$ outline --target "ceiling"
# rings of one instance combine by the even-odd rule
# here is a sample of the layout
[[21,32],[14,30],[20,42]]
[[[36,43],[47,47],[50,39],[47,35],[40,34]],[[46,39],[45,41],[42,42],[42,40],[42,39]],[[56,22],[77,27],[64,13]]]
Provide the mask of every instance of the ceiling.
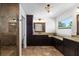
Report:
[[50,4],[51,8],[51,12],[49,13],[45,10],[45,6],[48,4],[44,3],[24,3],[22,4],[21,4],[27,15],[28,14],[39,15],[39,14],[44,16],[49,15],[51,16],[49,17],[55,17],[62,13],[68,9],[71,8],[77,4],[73,3],[52,3]]

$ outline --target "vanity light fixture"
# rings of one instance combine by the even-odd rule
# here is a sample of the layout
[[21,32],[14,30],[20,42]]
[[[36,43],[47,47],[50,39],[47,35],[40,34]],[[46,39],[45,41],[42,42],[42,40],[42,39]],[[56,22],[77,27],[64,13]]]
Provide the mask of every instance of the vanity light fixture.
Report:
[[40,21],[41,21],[41,18],[37,19]]
[[79,7],[77,7],[78,8],[79,10]]
[[79,13],[79,8],[78,6],[76,12]]

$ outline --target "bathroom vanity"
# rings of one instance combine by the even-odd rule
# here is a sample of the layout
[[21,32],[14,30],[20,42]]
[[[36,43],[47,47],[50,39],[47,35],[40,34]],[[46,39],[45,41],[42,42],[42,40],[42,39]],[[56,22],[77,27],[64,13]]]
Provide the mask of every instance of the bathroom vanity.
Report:
[[59,36],[52,36],[52,39],[53,37],[55,41],[53,42],[56,42],[55,46],[59,51],[63,53],[64,56],[79,56],[79,36],[73,36],[69,37],[71,36],[65,36],[67,37],[63,36],[65,37]]
[[49,33],[41,33],[43,34],[39,33],[40,34],[33,34],[31,38],[31,42],[30,40],[28,45],[31,46],[53,46],[60,51],[63,55],[68,56],[79,56],[79,36],[64,36],[52,35]]
[[59,36],[52,36],[52,39],[53,37],[56,43],[55,47],[61,52],[62,52],[64,56],[79,56],[79,36],[70,36],[72,37],[68,36],[64,37],[66,36],[63,37]]
[[[35,30],[36,28],[36,31],[35,31],[31,29],[33,28],[32,25],[32,21],[33,15],[30,15],[26,18],[29,19],[27,22],[28,27],[27,25],[27,46],[53,46],[58,49],[62,54],[63,52],[63,55],[68,56],[78,56],[79,54],[79,36],[74,36],[68,37],[70,36],[64,36],[54,35],[54,33],[47,33],[43,31],[37,31],[37,30],[36,27],[37,29],[38,25],[37,27],[38,24],[34,26],[34,28]],[[30,24],[31,22],[31,25],[29,25]]]
[[63,49],[64,47],[63,51],[65,56],[79,56],[79,37],[65,37],[63,41],[64,45],[63,43]]

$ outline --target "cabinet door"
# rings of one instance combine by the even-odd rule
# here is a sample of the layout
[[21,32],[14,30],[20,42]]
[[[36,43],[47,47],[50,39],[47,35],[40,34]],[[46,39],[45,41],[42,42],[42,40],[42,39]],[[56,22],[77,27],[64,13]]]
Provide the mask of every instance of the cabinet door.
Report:
[[56,39],[56,45],[55,46],[59,51],[63,53],[63,41],[62,41],[58,39]]
[[67,47],[65,45],[64,50],[64,55],[67,56],[76,56],[76,49],[75,48]]
[[33,19],[33,15],[28,15],[26,16],[27,20],[27,29],[26,27],[27,31],[27,45],[32,45],[32,25]]
[[30,40],[30,46],[40,46],[40,38],[36,35],[32,35],[31,39]]
[[52,46],[56,46],[56,38],[50,37]]
[[79,43],[77,43],[77,53],[76,51],[78,57],[79,55]]
[[77,49],[77,53],[76,51],[78,57],[79,55],[79,46]]
[[[27,35],[30,35],[31,36],[33,32],[32,29],[32,25],[33,19],[33,15],[27,15]],[[31,38],[30,36],[29,38]]]
[[33,45],[38,46],[50,46],[51,45],[51,41],[48,37],[47,35],[33,35],[34,40],[33,38],[32,41],[33,39],[32,43],[33,41]]
[[51,40],[47,37],[40,39],[40,44],[43,46],[51,46]]
[[76,56],[77,54],[76,55],[77,49],[77,47],[76,42],[72,41],[68,39],[64,39],[64,55],[67,56]]
[[46,46],[47,44],[47,39],[48,41],[47,37],[48,39],[47,35],[37,35],[36,38],[37,41],[39,46]]

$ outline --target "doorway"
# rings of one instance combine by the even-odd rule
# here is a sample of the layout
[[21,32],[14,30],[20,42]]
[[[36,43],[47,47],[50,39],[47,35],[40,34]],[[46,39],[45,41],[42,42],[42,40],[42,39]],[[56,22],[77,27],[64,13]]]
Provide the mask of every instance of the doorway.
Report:
[[79,35],[79,15],[77,15],[77,35]]

